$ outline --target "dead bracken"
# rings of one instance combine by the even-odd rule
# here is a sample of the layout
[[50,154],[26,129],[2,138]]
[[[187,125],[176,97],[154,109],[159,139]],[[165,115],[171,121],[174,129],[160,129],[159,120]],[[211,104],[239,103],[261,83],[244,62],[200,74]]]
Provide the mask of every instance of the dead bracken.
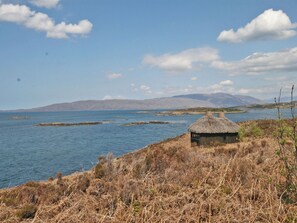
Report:
[[[114,159],[111,154],[100,158],[98,163],[92,170],[67,176],[57,175],[56,179],[44,182],[31,182],[17,187],[0,190],[0,222],[7,222],[94,222],[297,222],[297,204],[283,202],[283,194],[279,187],[285,180],[282,174],[282,164],[275,152],[277,142],[274,136],[276,121],[267,120],[238,123],[246,129],[239,143],[223,144],[215,146],[191,146],[189,133],[144,148]],[[261,130],[261,135],[257,132],[254,126]]]

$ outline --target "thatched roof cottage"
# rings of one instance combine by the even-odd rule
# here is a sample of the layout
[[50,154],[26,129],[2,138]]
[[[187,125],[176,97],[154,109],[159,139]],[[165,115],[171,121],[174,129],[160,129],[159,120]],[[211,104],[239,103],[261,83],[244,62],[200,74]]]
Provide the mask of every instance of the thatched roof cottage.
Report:
[[238,141],[239,137],[238,133],[240,128],[237,124],[226,118],[223,112],[219,113],[218,117],[213,116],[212,112],[208,112],[205,116],[199,119],[194,123],[188,129],[191,134],[191,143],[195,143],[198,145],[207,145],[219,143],[233,143]]

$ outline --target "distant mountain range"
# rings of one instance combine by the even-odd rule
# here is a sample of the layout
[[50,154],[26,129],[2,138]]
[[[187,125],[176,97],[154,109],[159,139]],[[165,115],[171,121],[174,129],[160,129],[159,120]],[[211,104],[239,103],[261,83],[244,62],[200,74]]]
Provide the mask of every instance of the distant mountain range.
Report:
[[242,106],[254,104],[260,104],[264,103],[260,100],[256,98],[249,96],[238,95],[234,95],[223,93],[214,93],[212,94],[194,94],[182,95],[174,96],[174,98],[187,98],[204,101],[208,102],[214,105],[214,107],[227,107]]
[[107,100],[96,100],[78,101],[70,103],[62,103],[49,105],[47,106],[29,109],[21,109],[16,111],[36,112],[59,111],[67,111],[100,110],[139,110],[162,109],[179,109],[201,107],[225,107],[242,106],[254,104],[262,104],[263,102],[256,98],[248,96],[225,94],[227,93],[216,93],[214,94],[198,94],[180,95],[171,97],[140,100],[119,99]]

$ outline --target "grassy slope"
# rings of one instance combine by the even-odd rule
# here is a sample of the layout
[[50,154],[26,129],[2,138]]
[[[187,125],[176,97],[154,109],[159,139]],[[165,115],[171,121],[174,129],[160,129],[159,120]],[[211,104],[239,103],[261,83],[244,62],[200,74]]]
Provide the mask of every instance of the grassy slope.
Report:
[[[0,190],[0,222],[116,222],[297,222],[297,206],[280,203],[278,184],[283,181],[280,171],[281,167],[275,152],[277,145],[275,139],[270,135],[276,124],[271,121],[258,121],[258,125],[265,130],[266,134],[258,138],[249,137],[239,143],[206,148],[191,147],[189,133],[184,135],[155,144],[116,159],[108,159],[92,170],[84,173],[80,173],[46,182],[30,182],[15,188]],[[256,122],[243,122],[242,124],[248,130]],[[33,219],[24,219],[29,216]]]

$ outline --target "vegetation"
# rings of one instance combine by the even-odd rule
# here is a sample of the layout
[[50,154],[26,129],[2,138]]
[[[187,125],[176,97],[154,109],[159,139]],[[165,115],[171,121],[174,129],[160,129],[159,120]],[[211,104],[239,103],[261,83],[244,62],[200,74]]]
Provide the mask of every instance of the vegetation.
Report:
[[[269,120],[258,120],[239,123],[243,128],[247,130],[240,143],[221,145],[214,147],[191,147],[189,133],[184,135],[155,144],[118,158],[113,158],[112,154],[100,157],[98,163],[91,171],[65,176],[58,174],[56,178],[46,182],[32,182],[13,188],[0,190],[0,222],[7,222],[133,222],[297,222],[297,205],[292,199],[288,203],[284,198],[284,189],[281,185],[286,185],[286,178],[284,174],[284,165],[275,151],[278,146],[278,141],[276,137],[279,121]],[[292,182],[296,184],[296,178],[292,178]],[[292,120],[283,120],[285,124]]]
[[204,114],[209,111],[215,113],[221,112],[228,113],[243,113],[246,111],[244,110],[239,108],[233,107],[235,108],[212,108],[200,107],[198,108],[181,109],[158,112],[157,115],[161,116],[168,115],[191,115]]
[[285,182],[280,185],[281,190],[283,191],[282,196],[282,200],[288,203],[297,203],[297,120],[295,116],[295,102],[293,101],[294,95],[294,84],[291,90],[291,101],[290,106],[292,119],[288,122],[284,122],[282,118],[281,109],[281,101],[280,103],[281,95],[281,90],[278,99],[275,98],[275,103],[278,113],[278,126],[276,135],[278,143],[278,148],[276,152],[280,160],[283,164],[283,169],[282,173],[286,180]]
[[35,214],[37,210],[36,206],[34,205],[28,204],[30,205],[26,205],[16,212],[17,217],[19,217],[21,219],[25,219],[34,218]]
[[254,124],[245,128],[241,127],[240,132],[239,130],[239,134],[240,140],[242,140],[247,137],[251,137],[258,138],[262,136],[263,134],[263,130],[259,127],[257,123]]
[[[246,108],[255,109],[277,109],[277,107],[281,108],[282,109],[287,109],[291,107],[292,103],[290,102],[283,102],[279,101],[279,102],[276,106],[276,103],[260,104],[254,105],[250,105],[246,106]],[[294,107],[297,103],[296,101],[293,101],[294,105]]]

